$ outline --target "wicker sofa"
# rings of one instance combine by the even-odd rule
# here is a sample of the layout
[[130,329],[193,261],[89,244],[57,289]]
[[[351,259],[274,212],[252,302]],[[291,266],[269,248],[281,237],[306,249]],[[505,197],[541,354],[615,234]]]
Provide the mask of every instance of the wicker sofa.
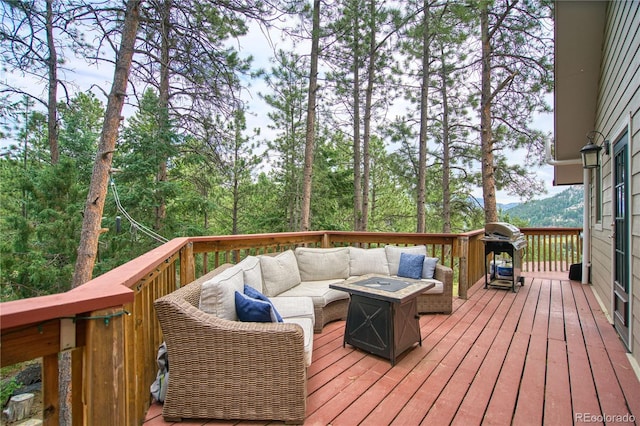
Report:
[[[432,313],[441,313],[448,314],[452,312],[453,287],[453,270],[439,263],[437,258],[426,257],[426,247],[422,245],[404,247],[387,245],[379,248],[365,249],[352,247],[332,248],[296,248],[294,252],[298,271],[290,271],[289,276],[294,276],[299,272],[300,279],[293,278],[291,289],[279,292],[270,292],[265,288],[266,282],[262,283],[265,294],[271,297],[308,296],[313,297],[315,310],[315,332],[320,332],[328,322],[345,318],[348,306],[348,297],[327,297],[325,292],[329,291],[329,285],[348,279],[355,279],[359,276],[370,274],[397,276],[401,253],[419,254],[425,256],[425,268],[424,273],[428,275],[424,280],[434,282],[435,286],[418,297],[418,312],[423,314]],[[431,261],[432,270],[427,273],[427,260]],[[263,277],[266,281],[265,272],[263,268]],[[257,289],[262,284],[256,282]],[[275,257],[280,257],[286,254],[282,253]]]
[[[328,322],[347,317],[349,294],[329,288],[331,284],[369,274],[394,275],[398,273],[401,252],[426,253],[426,246],[398,247],[388,246],[374,249],[345,248],[299,248],[271,255],[249,256],[236,265],[224,265],[189,284],[155,301],[156,312],[166,341],[171,375],[163,408],[164,419],[201,418],[259,420],[279,420],[291,423],[302,423],[305,417],[306,397],[306,367],[310,366],[313,347],[313,334],[321,331]],[[250,286],[267,296],[275,309],[282,314],[283,322],[240,322],[234,314],[208,310],[206,299],[212,284],[221,284],[242,292],[238,285]],[[433,268],[429,273],[437,286],[418,297],[418,308],[421,313],[451,313],[453,271],[434,260]],[[214,302],[223,296],[215,293]]]
[[231,321],[208,314],[198,308],[203,284],[232,266],[224,265],[184,287],[156,300],[154,304],[167,346],[170,374],[166,397],[163,407],[163,417],[168,421],[196,418],[213,419],[278,420],[299,425],[304,421],[306,405],[306,368],[304,348],[305,337],[302,327],[293,323],[266,323]]

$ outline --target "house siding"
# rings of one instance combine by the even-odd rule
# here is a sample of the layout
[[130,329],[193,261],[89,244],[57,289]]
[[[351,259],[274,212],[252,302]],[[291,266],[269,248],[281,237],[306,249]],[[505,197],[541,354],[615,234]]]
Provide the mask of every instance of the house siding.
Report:
[[[630,240],[629,251],[631,255],[630,285],[632,314],[630,346],[634,359],[640,364],[640,2],[635,1],[608,2],[604,39],[602,48],[603,56],[598,97],[595,128],[606,136],[613,144],[625,131],[629,131],[629,168],[632,176],[628,179],[630,202]],[[612,311],[613,274],[612,269],[612,238],[613,208],[612,171],[613,145],[610,154],[602,156],[602,222],[592,227],[592,256],[591,281],[596,292],[611,317]],[[591,216],[592,224],[595,219],[595,206],[592,205]]]

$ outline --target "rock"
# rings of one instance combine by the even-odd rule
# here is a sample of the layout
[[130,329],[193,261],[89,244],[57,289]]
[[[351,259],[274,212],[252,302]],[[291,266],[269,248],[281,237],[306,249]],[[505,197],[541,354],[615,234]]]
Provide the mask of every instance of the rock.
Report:
[[31,385],[38,382],[41,382],[41,367],[39,363],[32,363],[27,366],[22,370],[15,375],[15,380],[23,386]]

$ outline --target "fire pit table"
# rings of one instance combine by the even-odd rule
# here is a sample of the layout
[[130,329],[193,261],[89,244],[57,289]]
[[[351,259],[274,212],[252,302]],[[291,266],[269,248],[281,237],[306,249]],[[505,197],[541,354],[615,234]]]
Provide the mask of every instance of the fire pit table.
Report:
[[421,281],[384,276],[366,275],[358,279],[330,285],[331,288],[347,292],[351,295],[347,316],[343,345],[349,344],[355,347],[390,360],[392,366],[395,365],[396,357],[417,343],[421,346],[422,344],[417,306],[417,298],[420,294],[434,286],[434,284]]

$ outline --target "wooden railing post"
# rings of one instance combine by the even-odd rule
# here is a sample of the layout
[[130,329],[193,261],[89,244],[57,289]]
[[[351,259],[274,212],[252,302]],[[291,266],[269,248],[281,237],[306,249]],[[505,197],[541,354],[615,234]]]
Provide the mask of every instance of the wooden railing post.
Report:
[[195,280],[195,263],[193,247],[193,243],[189,241],[180,251],[180,286],[185,285]]
[[59,388],[58,390],[59,376],[58,353],[47,355],[42,357],[42,388],[43,424],[53,426],[59,424],[59,416],[60,412],[59,403]]
[[124,356],[125,352],[123,308],[118,307],[92,312],[91,319],[87,319],[86,330],[86,346],[85,357],[86,373],[84,385],[86,424],[112,426],[127,426],[126,418],[128,398],[125,394],[126,385],[125,380]]
[[469,237],[465,235],[458,237],[457,242],[458,246],[459,264],[459,271],[458,296],[463,299],[467,299],[467,292],[469,285]]

